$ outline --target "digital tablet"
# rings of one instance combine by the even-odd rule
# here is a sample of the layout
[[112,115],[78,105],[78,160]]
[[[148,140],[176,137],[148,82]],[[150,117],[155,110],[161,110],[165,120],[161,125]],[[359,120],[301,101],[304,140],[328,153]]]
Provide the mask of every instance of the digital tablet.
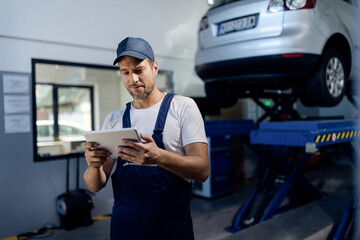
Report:
[[99,144],[99,148],[104,149],[110,152],[112,157],[116,155],[116,147],[118,146],[122,146],[121,141],[123,139],[127,139],[135,141],[141,141],[141,140],[137,131],[135,128],[123,128],[125,129],[112,130],[108,130],[88,131],[83,133],[84,136],[87,142],[95,142]]

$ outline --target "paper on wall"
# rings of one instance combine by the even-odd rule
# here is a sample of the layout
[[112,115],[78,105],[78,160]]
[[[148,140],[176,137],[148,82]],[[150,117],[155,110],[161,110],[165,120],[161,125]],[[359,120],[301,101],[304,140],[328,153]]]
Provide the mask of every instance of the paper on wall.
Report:
[[29,113],[30,111],[30,102],[29,95],[5,95],[4,98],[4,112],[5,114],[24,113]]
[[5,133],[21,133],[30,132],[31,128],[30,127],[30,115],[28,114],[23,114],[21,115],[5,115]]
[[29,76],[25,75],[15,74],[3,74],[3,92],[6,93],[29,93],[30,87],[30,81]]

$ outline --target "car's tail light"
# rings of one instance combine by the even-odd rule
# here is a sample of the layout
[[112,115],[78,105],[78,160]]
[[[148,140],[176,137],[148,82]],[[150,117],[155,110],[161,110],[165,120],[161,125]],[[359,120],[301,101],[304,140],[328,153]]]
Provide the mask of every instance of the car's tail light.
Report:
[[294,10],[305,9],[314,8],[316,3],[316,0],[271,0],[268,8],[269,12],[278,12],[283,11]]
[[206,16],[205,16],[201,19],[200,23],[199,32],[200,32],[208,28],[209,27],[208,22],[208,20]]
[[280,55],[284,58],[295,58],[302,57],[305,55],[302,53],[292,53],[288,54],[282,54]]

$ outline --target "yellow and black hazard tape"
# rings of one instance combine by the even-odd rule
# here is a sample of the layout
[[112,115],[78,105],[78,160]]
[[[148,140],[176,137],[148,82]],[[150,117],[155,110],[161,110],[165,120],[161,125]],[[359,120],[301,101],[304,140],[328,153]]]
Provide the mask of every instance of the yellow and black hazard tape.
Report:
[[[43,228],[32,232],[16,235],[18,236],[14,236],[2,239],[3,240],[13,240],[28,239],[33,237],[34,236],[43,234],[48,233],[50,233],[63,229],[58,227],[49,228],[45,227]],[[93,217],[92,220],[95,221],[107,219],[111,217],[111,215],[105,215],[101,216]]]
[[360,137],[360,130],[351,130],[347,131],[343,131],[330,133],[316,135],[315,138],[315,143],[321,143],[334,142],[334,143],[338,141],[351,140],[354,138]]
[[52,228],[45,228],[47,227],[40,229],[32,232],[21,234],[20,235],[7,238],[3,239],[4,240],[13,240],[28,239],[38,235],[46,234],[47,233],[51,233],[60,229],[61,228],[56,227]]

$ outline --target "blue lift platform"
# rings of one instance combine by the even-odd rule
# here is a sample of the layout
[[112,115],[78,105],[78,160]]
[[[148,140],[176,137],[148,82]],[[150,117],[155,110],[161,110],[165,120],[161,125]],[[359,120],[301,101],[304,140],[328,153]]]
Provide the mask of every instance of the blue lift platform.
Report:
[[251,144],[277,145],[278,146],[290,146],[305,147],[305,152],[310,153],[315,153],[319,147],[352,141],[360,135],[359,130],[360,123],[355,121],[347,120],[333,120],[329,121],[302,121],[280,122],[263,122],[259,124],[259,129],[251,132]]
[[[231,232],[236,232],[248,227],[267,220],[271,218],[276,214],[286,210],[281,204],[291,189],[299,190],[309,197],[309,202],[318,198],[322,195],[301,173],[306,162],[323,147],[339,144],[346,144],[350,153],[353,149],[349,143],[360,138],[360,123],[356,121],[344,120],[328,120],[326,121],[300,121],[278,122],[260,122],[259,128],[250,132],[250,146],[257,147],[263,147],[260,151],[255,149],[261,158],[266,160],[267,165],[258,187],[251,196],[247,199],[234,216],[232,224],[227,230]],[[343,239],[343,236],[351,221],[349,219],[352,215],[354,200],[352,200],[347,211],[336,232],[333,239]],[[292,156],[294,149],[302,149],[301,157],[294,165],[287,160]],[[287,169],[287,173],[282,175],[278,175],[279,169]]]

